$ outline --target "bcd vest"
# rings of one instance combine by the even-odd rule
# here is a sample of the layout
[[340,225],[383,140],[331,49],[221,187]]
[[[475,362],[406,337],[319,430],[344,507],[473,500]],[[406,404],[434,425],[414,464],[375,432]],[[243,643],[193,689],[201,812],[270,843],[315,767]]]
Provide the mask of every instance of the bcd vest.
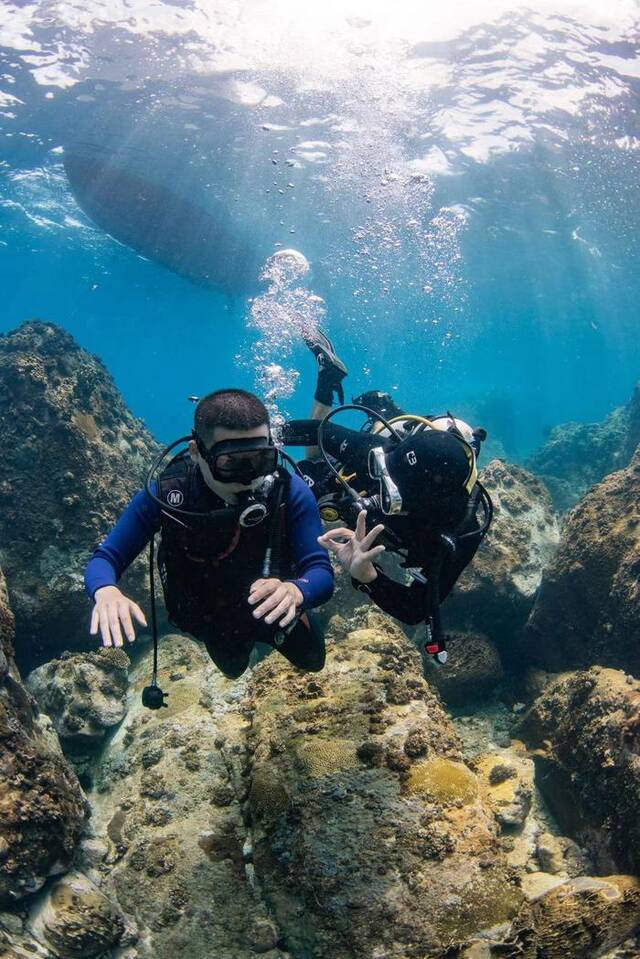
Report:
[[[227,515],[190,517],[171,512],[170,507],[175,506],[183,510],[204,513],[225,508],[224,502],[206,486],[199,470],[187,454],[181,454],[170,462],[158,479],[158,496],[168,507],[161,515],[161,540],[158,552],[158,565],[169,621],[182,630],[195,635],[218,617],[246,603],[251,584],[263,575],[263,565],[267,549],[271,544],[275,560],[270,574],[287,580],[293,572],[285,531],[285,514],[290,478],[286,470],[277,470],[276,482],[267,499],[267,515],[261,524],[248,528],[241,527],[238,521],[239,511],[233,510]],[[281,490],[277,522],[273,516]],[[275,529],[275,541],[269,543]]]

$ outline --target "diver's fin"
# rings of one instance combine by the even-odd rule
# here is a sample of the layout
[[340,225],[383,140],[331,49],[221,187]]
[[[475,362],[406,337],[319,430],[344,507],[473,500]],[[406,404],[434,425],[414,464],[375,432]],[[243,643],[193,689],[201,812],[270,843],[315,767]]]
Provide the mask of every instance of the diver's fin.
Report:
[[333,367],[339,375],[338,380],[340,380],[348,373],[347,369],[345,365],[339,358],[336,353],[332,343],[322,330],[317,328],[313,331],[307,331],[303,332],[303,337],[306,344],[316,358],[319,371],[323,371],[329,368]]

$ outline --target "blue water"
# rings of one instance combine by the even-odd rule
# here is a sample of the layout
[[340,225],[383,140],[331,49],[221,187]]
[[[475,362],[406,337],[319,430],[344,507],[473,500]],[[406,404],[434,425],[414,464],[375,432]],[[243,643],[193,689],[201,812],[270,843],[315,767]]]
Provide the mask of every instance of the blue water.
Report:
[[[59,323],[106,363],[132,410],[164,441],[189,431],[192,408],[185,397],[228,385],[264,387],[266,371],[277,367],[275,402],[287,415],[306,415],[314,388],[314,365],[286,308],[287,297],[324,323],[350,370],[347,394],[370,388],[390,389],[403,407],[424,412],[448,408],[486,427],[510,457],[520,457],[540,443],[547,428],[559,422],[597,420],[626,399],[640,373],[638,340],[640,168],[638,12],[631,2],[538,4],[527,11],[506,2],[442,4],[323,3],[142,2],[62,4],[5,2],[0,35],[0,273],[3,295],[0,333],[34,316]],[[65,172],[65,159],[76,156],[91,164],[111,163],[134,199],[139,184],[150,184],[167,199],[158,204],[173,256],[210,263],[216,282],[189,279],[154,259],[153,251],[110,235],[79,204]],[[312,269],[288,288],[272,289],[258,275],[269,256],[288,247],[302,253]],[[191,226],[195,211],[206,211],[219,233],[204,240]],[[266,325],[259,331],[251,323],[251,308],[266,295]],[[191,212],[175,226],[172,204],[185,202]],[[125,194],[112,200],[122,218]]]

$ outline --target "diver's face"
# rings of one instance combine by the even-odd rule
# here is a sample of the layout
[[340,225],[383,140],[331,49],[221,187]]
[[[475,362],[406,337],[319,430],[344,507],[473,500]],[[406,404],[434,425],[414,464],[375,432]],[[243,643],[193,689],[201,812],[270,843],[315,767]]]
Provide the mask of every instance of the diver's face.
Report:
[[[226,499],[229,494],[236,494],[255,487],[262,478],[247,484],[235,482],[222,482],[214,478],[207,462],[200,454],[193,439],[189,444],[189,450],[193,460],[197,463],[207,486],[219,495]],[[242,440],[262,438],[269,439],[269,429],[267,423],[260,426],[246,430],[233,430],[220,427],[215,428],[212,436],[205,438],[205,444],[209,450],[214,444],[230,440]],[[235,455],[251,457],[251,452],[244,454],[235,454]]]

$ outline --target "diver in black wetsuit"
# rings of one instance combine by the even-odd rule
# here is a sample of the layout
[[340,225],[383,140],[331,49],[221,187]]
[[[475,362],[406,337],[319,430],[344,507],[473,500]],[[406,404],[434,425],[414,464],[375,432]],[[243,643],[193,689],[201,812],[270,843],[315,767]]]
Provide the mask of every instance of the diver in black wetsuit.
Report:
[[[322,534],[318,541],[333,553],[352,578],[353,587],[369,595],[375,605],[408,625],[426,624],[425,650],[441,662],[447,661],[439,607],[473,557],[491,522],[491,500],[477,478],[476,459],[486,433],[450,416],[418,417],[403,412],[388,394],[372,391],[355,398],[353,406],[364,410],[368,418],[361,432],[334,425],[333,415],[345,406],[332,409],[334,393],[342,405],[344,398],[342,381],[348,372],[329,341],[319,330],[305,339],[318,363],[318,379],[310,420],[286,423],[283,436],[285,444],[306,445],[307,458],[298,464],[319,503],[322,519],[333,522],[342,519],[345,524]],[[387,549],[397,554],[413,581],[409,586],[390,578],[375,561]],[[485,514],[482,525],[476,516],[481,505]]]

